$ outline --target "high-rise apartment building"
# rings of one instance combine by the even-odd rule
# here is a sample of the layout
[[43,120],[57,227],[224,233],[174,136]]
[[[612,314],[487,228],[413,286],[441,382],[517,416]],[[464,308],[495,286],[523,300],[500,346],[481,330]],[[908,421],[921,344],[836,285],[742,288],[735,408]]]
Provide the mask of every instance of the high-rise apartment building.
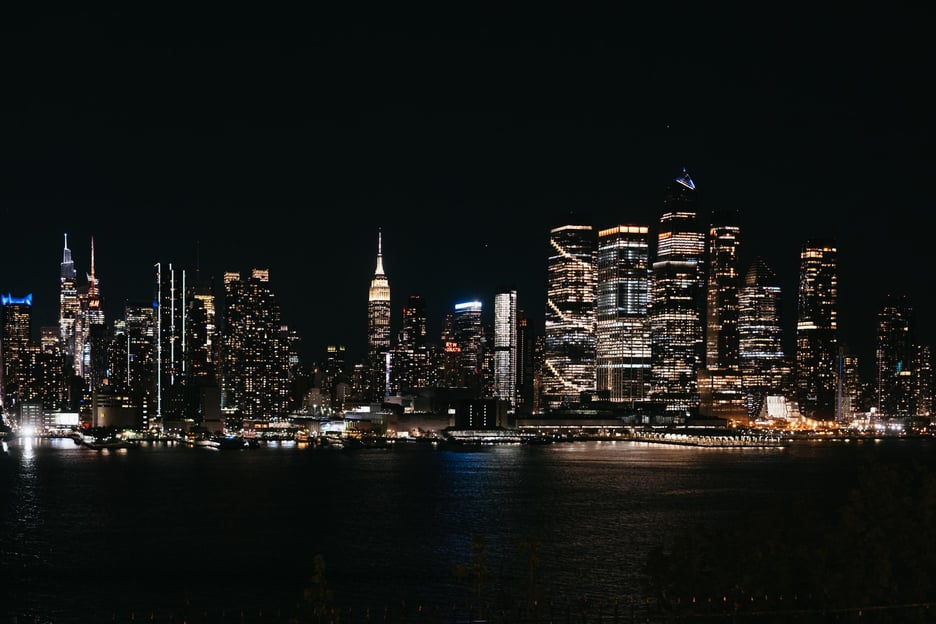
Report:
[[722,209],[713,211],[708,236],[708,246],[705,329],[705,367],[699,371],[700,414],[736,421],[748,421],[748,412],[745,404],[740,365],[739,316],[738,293],[740,285],[740,273],[739,258],[740,235],[739,214],[737,210]]
[[582,393],[595,390],[595,353],[596,235],[592,225],[566,224],[550,230],[547,270],[547,295],[544,334],[543,391],[547,408],[558,408],[564,404],[579,403]]
[[518,378],[517,387],[517,402],[516,413],[526,415],[533,413],[534,399],[534,380],[535,376],[534,349],[536,334],[532,321],[526,315],[522,308],[518,308],[517,319],[517,374]]
[[877,391],[876,406],[879,413],[887,417],[905,417],[913,415],[913,367],[914,347],[912,333],[912,321],[913,311],[909,296],[905,293],[887,293],[879,312],[877,321],[875,358],[876,364],[875,378]]
[[395,394],[400,393],[409,393],[419,388],[424,388],[430,386],[430,355],[427,340],[427,326],[428,322],[425,299],[418,295],[410,295],[406,305],[403,309],[403,327],[399,333],[397,344],[394,348],[391,360],[391,392]]
[[780,391],[787,367],[782,342],[781,299],[781,287],[774,271],[768,266],[763,258],[758,257],[752,263],[745,275],[743,283],[738,292],[738,323],[739,359],[749,416],[755,417],[761,412],[766,396]]
[[378,250],[375,274],[371,281],[368,293],[368,333],[367,376],[366,391],[368,400],[375,402],[381,401],[389,391],[388,367],[387,362],[391,344],[391,305],[389,281],[385,273],[382,261],[382,233],[378,231]]
[[19,404],[33,400],[32,365],[39,346],[32,347],[31,333],[32,329],[32,294],[17,298],[8,294],[0,296],[0,326],[2,330],[0,335],[0,386],[2,405],[5,411],[10,412],[16,410]]
[[468,388],[471,394],[477,398],[481,398],[483,392],[484,376],[483,368],[484,364],[484,341],[485,337],[482,316],[483,303],[478,301],[455,303],[451,319],[451,337],[455,345],[457,360],[457,375],[458,385],[451,387],[461,387]]
[[806,417],[822,420],[832,420],[836,412],[836,374],[838,354],[837,320],[837,247],[832,239],[813,239],[805,242],[801,248],[797,308],[795,382],[800,411]]
[[667,418],[680,423],[698,411],[699,404],[698,373],[703,359],[704,264],[705,236],[699,224],[697,189],[689,174],[684,170],[665,188],[662,214],[659,225],[656,257],[652,267],[652,280],[649,310],[651,333],[651,399],[664,403]]
[[596,386],[598,391],[608,391],[610,401],[632,404],[647,397],[650,385],[651,345],[648,312],[650,276],[649,255],[649,227],[641,225],[621,225],[599,231],[597,258],[596,334]]
[[515,410],[517,403],[517,379],[518,375],[517,366],[518,361],[517,340],[518,331],[517,318],[517,291],[510,289],[495,293],[494,322],[494,362],[493,366],[494,378],[494,397],[506,400],[509,406],[508,410]]
[[930,423],[933,415],[934,385],[934,375],[931,351],[930,345],[917,345],[915,349],[914,366],[914,396],[913,403],[915,407],[915,416]]

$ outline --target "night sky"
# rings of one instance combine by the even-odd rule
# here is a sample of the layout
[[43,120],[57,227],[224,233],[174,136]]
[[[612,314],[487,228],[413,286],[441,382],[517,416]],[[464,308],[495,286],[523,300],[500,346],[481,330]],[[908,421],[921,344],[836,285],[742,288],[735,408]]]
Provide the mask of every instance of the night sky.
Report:
[[935,246],[927,224],[933,205],[933,54],[924,16],[894,3],[855,6],[839,14],[815,5],[660,4],[654,8],[607,13],[399,12],[228,14],[7,15],[0,23],[0,82],[0,293],[34,294],[34,328],[57,322],[58,277],[65,232],[79,273],[90,271],[90,238],[95,237],[96,269],[110,320],[120,316],[125,300],[151,298],[156,261],[220,278],[221,272],[268,268],[286,322],[304,335],[307,358],[319,357],[327,343],[344,343],[355,356],[365,349],[367,291],[375,266],[378,227],[382,229],[396,332],[407,296],[420,293],[429,305],[430,338],[437,340],[443,314],[459,301],[481,299],[490,311],[497,288],[513,285],[526,315],[543,322],[549,227],[574,219],[602,228],[623,223],[648,224],[655,235],[663,187],[685,167],[698,187],[703,222],[717,208],[740,209],[742,270],[759,255],[780,275],[785,300],[787,343],[792,345],[799,248],[808,237],[831,236],[839,243],[841,338],[871,372],[875,318],[885,292],[905,289],[915,306],[917,341],[933,344]]

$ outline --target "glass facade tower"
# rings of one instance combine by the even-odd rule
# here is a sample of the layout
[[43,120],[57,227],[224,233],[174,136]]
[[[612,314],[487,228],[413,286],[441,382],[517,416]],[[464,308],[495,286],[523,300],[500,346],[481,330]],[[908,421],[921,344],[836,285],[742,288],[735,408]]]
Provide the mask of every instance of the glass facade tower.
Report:
[[650,272],[649,265],[649,227],[636,225],[618,225],[598,232],[596,319],[596,386],[598,391],[608,391],[610,401],[632,403],[647,397],[650,380],[650,335],[648,311]]
[[814,239],[804,243],[801,249],[797,309],[795,380],[800,411],[804,416],[821,420],[831,420],[835,417],[836,405],[836,364],[838,357],[837,324],[837,249],[834,241]]
[[595,389],[595,303],[596,281],[595,259],[597,242],[595,232],[591,225],[569,224],[554,228],[550,231],[544,337],[543,395],[548,408],[556,408],[565,403],[578,403],[582,393]]
[[652,266],[652,283],[649,312],[651,331],[651,374],[652,378],[651,399],[664,402],[667,415],[677,422],[697,411],[700,403],[697,377],[703,354],[704,266],[705,236],[699,225],[697,210],[698,200],[696,186],[684,168],[682,173],[666,187],[663,201],[664,207],[659,226],[656,259]]
[[515,290],[501,291],[495,295],[494,324],[494,397],[507,400],[510,409],[515,409],[517,402],[517,367],[518,357],[517,294]]

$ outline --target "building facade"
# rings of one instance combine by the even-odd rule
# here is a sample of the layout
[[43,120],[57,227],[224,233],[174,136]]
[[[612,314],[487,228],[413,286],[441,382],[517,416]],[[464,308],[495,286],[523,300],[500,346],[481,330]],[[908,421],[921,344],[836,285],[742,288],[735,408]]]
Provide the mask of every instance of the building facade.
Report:
[[550,230],[547,272],[547,295],[544,332],[544,358],[542,372],[543,396],[548,409],[579,402],[582,394],[595,390],[595,313],[597,237],[592,225],[568,224]]
[[806,417],[821,420],[833,420],[836,414],[838,341],[837,280],[837,250],[835,242],[830,239],[812,239],[805,242],[801,248],[797,305],[795,374],[797,399],[801,413]]
[[369,402],[380,402],[389,392],[388,360],[391,344],[391,303],[389,282],[384,270],[382,259],[382,233],[378,231],[378,249],[375,273],[371,281],[368,293],[368,325],[367,329],[368,349],[367,353],[365,393]]
[[739,360],[746,403],[750,417],[756,417],[762,410],[767,395],[780,393],[787,367],[782,341],[781,298],[781,287],[774,271],[768,266],[763,258],[757,257],[752,263],[745,275],[743,283],[738,293],[738,316]]
[[645,399],[649,393],[650,383],[651,347],[648,311],[650,274],[649,257],[649,227],[640,225],[618,225],[598,232],[596,318],[596,387],[599,392],[606,391],[611,402],[632,403]]
[[665,188],[662,214],[659,225],[656,257],[652,267],[652,281],[649,311],[651,334],[651,398],[664,404],[667,417],[678,423],[697,413],[700,404],[698,373],[703,361],[704,262],[705,236],[699,224],[697,189],[689,174],[684,170]]
[[505,290],[495,294],[494,321],[494,397],[508,401],[508,410],[515,410],[517,403],[518,355],[517,294],[516,290]]

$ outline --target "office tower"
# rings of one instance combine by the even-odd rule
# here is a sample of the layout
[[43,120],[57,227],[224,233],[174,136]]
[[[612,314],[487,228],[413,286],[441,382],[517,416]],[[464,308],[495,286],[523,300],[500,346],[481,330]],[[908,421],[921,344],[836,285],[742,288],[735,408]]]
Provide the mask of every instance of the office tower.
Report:
[[391,307],[389,282],[382,263],[382,234],[379,230],[376,269],[369,288],[368,299],[368,340],[366,393],[369,401],[380,402],[389,391],[387,361],[391,340]]
[[65,244],[60,271],[59,310],[59,321],[60,337],[63,350],[70,360],[69,365],[73,367],[75,352],[75,326],[79,310],[79,305],[77,285],[77,275],[72,256],[71,251],[68,247],[67,234],[65,234]]
[[19,404],[32,400],[32,366],[33,352],[39,349],[30,349],[32,326],[32,293],[20,298],[7,294],[0,296],[2,319],[2,334],[0,338],[0,376],[2,396],[2,406],[5,411],[12,412],[18,408]]
[[410,295],[406,305],[403,309],[403,326],[399,334],[397,344],[394,348],[391,366],[391,390],[394,394],[401,393],[410,393],[419,388],[429,387],[430,355],[427,340],[427,316],[425,299],[418,295]]
[[649,227],[640,225],[619,225],[598,232],[596,319],[596,376],[597,390],[608,392],[609,401],[630,404],[645,399],[649,391],[650,373],[650,331],[647,313],[649,297]]
[[879,414],[886,417],[906,417],[913,414],[913,362],[914,346],[912,340],[912,307],[909,297],[906,293],[887,293],[878,315],[876,333],[876,406]]
[[288,350],[282,343],[282,328],[280,308],[269,282],[269,270],[253,269],[249,277],[243,280],[237,272],[224,273],[225,303],[225,315],[222,364],[222,409],[247,419],[266,420],[285,415],[289,409],[284,389],[289,387]]
[[123,342],[121,349],[112,349],[112,360],[116,360],[119,354],[125,360],[121,363],[114,362],[109,380],[116,392],[127,396],[139,411],[139,422],[145,430],[156,424],[156,350],[158,301],[149,301],[125,302],[122,330],[114,338]]
[[846,353],[844,348],[840,347],[839,352],[837,380],[837,420],[846,427],[859,415],[861,408],[861,381],[859,373],[859,361],[856,356]]
[[494,361],[493,365],[494,377],[493,381],[495,398],[505,399],[508,403],[508,409],[513,410],[517,403],[517,364],[518,360],[517,347],[517,290],[505,290],[495,294],[494,325]]
[[543,387],[546,408],[557,408],[565,404],[577,404],[581,399],[581,394],[595,389],[595,297],[596,283],[595,258],[597,241],[592,225],[567,224],[551,229],[549,239],[549,252],[547,268],[547,297],[545,313]]
[[483,374],[484,354],[484,330],[482,320],[482,303],[478,301],[455,303],[451,321],[451,333],[450,338],[454,343],[457,356],[457,386],[451,387],[464,387],[469,389],[472,395],[478,398],[482,397],[484,378]]
[[185,353],[186,296],[186,273],[184,269],[178,269],[171,263],[165,264],[160,262],[156,264],[156,296],[155,300],[156,328],[156,416],[160,426],[167,427],[167,423],[180,422],[189,416],[189,404],[186,400],[187,375]]
[[835,416],[837,341],[837,251],[835,243],[830,239],[813,239],[805,242],[801,249],[797,306],[795,382],[800,411],[805,417],[821,420],[831,420]]
[[65,409],[67,405],[67,386],[65,378],[66,356],[64,352],[60,325],[44,326],[40,328],[40,338],[39,353],[35,378],[36,388],[44,410],[49,412]]
[[95,272],[95,249],[93,236],[91,242],[91,269],[87,283],[77,289],[78,309],[74,327],[75,338],[74,361],[74,370],[76,375],[84,380],[86,388],[93,391],[99,387],[106,373],[106,349],[109,341],[105,331],[105,317],[99,282]]
[[740,368],[738,318],[738,293],[740,285],[740,271],[738,253],[740,238],[739,214],[737,210],[713,210],[708,236],[708,246],[705,329],[705,367],[699,371],[700,413],[708,416],[727,419],[735,422],[748,420]]
[[216,300],[212,281],[202,282],[197,276],[195,282],[190,286],[186,301],[187,308],[186,329],[186,357],[190,377],[197,386],[217,386],[219,382],[218,361],[218,336]]
[[649,312],[651,332],[651,398],[664,404],[667,418],[679,423],[697,412],[699,406],[698,375],[703,355],[704,263],[705,237],[699,225],[697,189],[689,174],[684,170],[665,188],[662,214],[659,226],[656,258],[653,264]]
[[444,318],[440,339],[441,346],[437,353],[434,367],[437,371],[437,378],[436,383],[439,388],[450,388],[463,387],[465,382],[462,368],[460,364],[460,349],[455,335],[454,316],[453,312],[447,312]]
[[781,289],[776,275],[762,258],[758,257],[752,263],[745,275],[743,284],[738,292],[738,322],[739,360],[748,412],[751,417],[756,417],[760,412],[767,395],[780,392],[786,368],[786,362],[782,344]]
[[526,315],[522,308],[518,308],[517,317],[517,392],[517,401],[516,414],[529,415],[533,413],[535,376],[534,347],[537,336],[532,322]]

